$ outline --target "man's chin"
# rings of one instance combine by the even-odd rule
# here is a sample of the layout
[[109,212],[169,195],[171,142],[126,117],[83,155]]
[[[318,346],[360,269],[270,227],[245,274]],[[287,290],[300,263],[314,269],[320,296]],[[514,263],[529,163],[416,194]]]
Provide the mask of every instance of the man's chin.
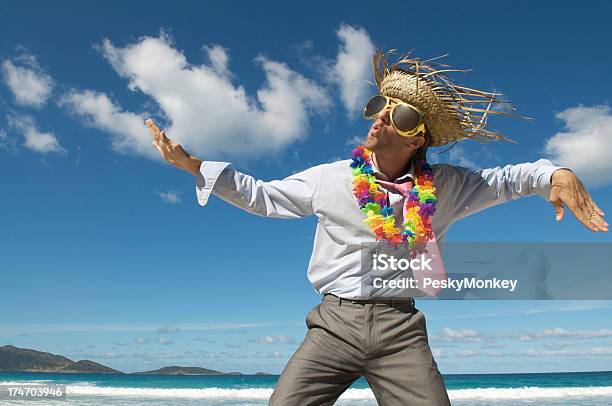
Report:
[[372,137],[368,137],[364,140],[363,145],[364,147],[370,150],[372,150],[376,147],[377,143],[377,141],[376,140],[371,138]]

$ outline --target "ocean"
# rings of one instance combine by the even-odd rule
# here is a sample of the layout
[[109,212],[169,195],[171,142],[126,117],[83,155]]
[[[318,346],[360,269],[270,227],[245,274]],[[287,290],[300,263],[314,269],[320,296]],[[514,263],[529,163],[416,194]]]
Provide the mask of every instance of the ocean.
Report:
[[[245,406],[266,405],[277,379],[278,375],[262,376],[251,375],[233,376],[179,376],[133,375],[70,374],[22,373],[0,373],[0,384],[66,384],[66,401],[0,401],[2,405],[16,404],[39,405],[111,405],[115,406],[148,405],[236,405]],[[576,373],[483,374],[455,375],[449,374],[444,376],[452,404],[465,406],[566,405],[595,406],[612,405],[612,372],[584,372]],[[373,406],[377,404],[365,380],[361,377],[338,400],[337,405]]]

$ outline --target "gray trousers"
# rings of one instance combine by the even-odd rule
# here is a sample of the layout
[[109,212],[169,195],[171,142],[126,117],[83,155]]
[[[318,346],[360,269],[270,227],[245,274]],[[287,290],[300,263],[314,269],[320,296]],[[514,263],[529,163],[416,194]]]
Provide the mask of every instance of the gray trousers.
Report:
[[425,317],[421,311],[415,308],[408,302],[358,304],[326,294],[321,303],[313,308],[306,316],[308,331],[302,343],[284,368],[269,402],[269,406],[312,406],[333,405],[340,395],[357,379],[363,375],[370,386],[379,405],[388,406],[433,406],[450,405],[444,382],[430,349],[427,336]]

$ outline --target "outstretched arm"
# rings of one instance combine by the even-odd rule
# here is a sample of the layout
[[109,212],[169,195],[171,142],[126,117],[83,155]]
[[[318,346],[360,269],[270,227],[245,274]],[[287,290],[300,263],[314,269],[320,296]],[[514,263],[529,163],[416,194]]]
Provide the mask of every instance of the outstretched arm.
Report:
[[[562,216],[564,202],[570,210],[583,218],[590,216],[590,212],[595,209],[598,217],[604,215],[592,201],[575,175],[570,170],[556,166],[545,158],[538,161],[478,170],[449,165],[441,165],[443,176],[438,187],[446,191],[445,195],[451,202],[454,221],[482,210],[510,200],[531,195],[538,195],[552,202],[557,209],[557,220]],[[593,230],[607,231],[607,225],[602,218],[594,218],[597,223],[588,227],[589,220],[581,221],[589,228]]]
[[232,168],[229,163],[221,162],[203,161],[189,154],[178,144],[167,138],[162,130],[161,132],[152,120],[147,120],[146,124],[150,128],[153,138],[153,143],[164,158],[170,163],[193,174],[196,179],[196,192],[199,204],[204,207],[212,193],[229,203],[251,213],[262,216],[281,218],[299,218],[314,214],[313,202],[316,197],[321,173],[321,166],[316,166],[283,179],[266,182],[256,179],[249,175],[240,172]]
[[204,206],[211,192],[225,201],[237,207],[254,214],[267,217],[286,218],[301,218],[314,213],[313,203],[316,197],[321,173],[321,166],[316,166],[287,177],[281,180],[263,181],[238,171],[225,162],[204,162],[201,167],[199,176],[196,176],[196,191],[200,205]]

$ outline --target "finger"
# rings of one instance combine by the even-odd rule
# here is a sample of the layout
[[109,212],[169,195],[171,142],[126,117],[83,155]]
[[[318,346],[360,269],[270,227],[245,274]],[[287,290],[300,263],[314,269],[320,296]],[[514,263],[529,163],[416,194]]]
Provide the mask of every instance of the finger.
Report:
[[608,232],[608,224],[603,217],[605,214],[597,205],[589,194],[585,191],[584,192],[588,201],[590,213],[590,221],[597,227],[599,231]]
[[602,231],[607,232],[608,230],[608,223],[594,210],[593,210],[590,216],[590,220],[592,224],[593,224],[597,227],[599,231]]
[[567,203],[568,207],[573,214],[583,225],[592,231],[596,231],[598,230],[595,225],[591,223],[591,219],[590,214],[581,207],[579,207],[573,200],[571,203]]
[[554,207],[556,215],[556,221],[560,221],[564,218],[566,210],[565,211],[564,199],[560,198],[561,191],[563,191],[561,184],[557,183],[553,185],[551,190],[550,199],[551,203]]
[[[150,119],[145,120],[145,124],[150,128],[152,129],[159,130],[159,129],[154,121],[155,120],[148,118]],[[159,132],[158,130],[157,132]]]
[[558,201],[559,202],[552,202],[553,205],[555,210],[556,216],[556,221],[561,221],[563,218],[565,213],[565,209],[562,202]]
[[589,218],[590,222],[596,226],[599,231],[607,231],[608,224],[603,218],[602,212],[589,195],[585,191],[588,201],[589,213],[590,211]]
[[154,139],[159,140],[160,136],[160,130],[153,120],[152,119],[148,119],[144,121],[146,122],[145,123],[150,130],[152,134]]
[[577,192],[576,202],[581,211],[583,218],[585,218],[586,222],[590,222],[592,217],[593,209],[590,203],[590,198],[588,194],[584,188],[579,184]]
[[161,131],[160,134],[160,143],[164,148],[166,151],[171,152],[171,148],[170,150],[171,144],[171,140],[166,137],[164,131]]
[[170,144],[166,141],[168,141],[167,139],[165,140],[160,140],[160,144],[166,151],[171,152]]
[[152,137],[155,141],[158,141],[159,139],[159,134],[153,126],[148,126]]
[[575,214],[578,220],[587,228],[592,231],[599,231],[599,229],[596,225],[591,222],[592,218],[589,213],[585,215],[583,211],[581,210],[578,215]]
[[562,199],[564,203],[567,207],[582,224],[586,227],[594,231],[595,227],[590,222],[590,214],[588,210],[583,203],[581,205],[581,196],[574,187],[570,192],[570,196]]
[[554,206],[554,204],[553,202],[559,201],[559,193],[561,189],[559,185],[558,184],[554,184],[551,188],[549,199]]
[[589,209],[588,222],[594,226],[597,230],[598,231],[603,231],[603,224],[600,217],[593,207],[593,205],[589,204]]
[[594,231],[606,231],[606,227],[603,220],[596,209],[596,206],[588,193],[581,183],[579,186],[580,191],[579,198],[580,205],[586,210],[582,210],[587,213],[585,215],[590,227],[588,227]]
[[167,144],[174,148],[178,146],[180,146],[181,145],[171,139],[167,137],[167,136],[164,131],[161,131],[161,134],[163,134],[164,140]]
[[571,202],[572,206],[570,208],[574,210],[571,210],[579,212],[576,214],[583,223],[590,228],[590,221],[592,217],[592,208],[590,202],[590,197],[582,185],[578,180],[574,186],[572,192],[573,198]]
[[607,232],[608,230],[608,225],[596,212],[591,220],[592,225],[593,223],[598,230],[598,231]]
[[594,207],[596,211],[600,216],[604,216],[605,214],[602,209],[600,209],[592,199],[589,195],[589,198],[591,203]]
[[154,142],[152,142],[152,143],[160,153],[163,159],[175,166],[177,165],[177,161],[171,157],[161,149],[163,148]]
[[162,151],[158,145],[154,142],[151,143],[154,145],[154,146],[159,152],[162,157],[164,157],[164,155]]

